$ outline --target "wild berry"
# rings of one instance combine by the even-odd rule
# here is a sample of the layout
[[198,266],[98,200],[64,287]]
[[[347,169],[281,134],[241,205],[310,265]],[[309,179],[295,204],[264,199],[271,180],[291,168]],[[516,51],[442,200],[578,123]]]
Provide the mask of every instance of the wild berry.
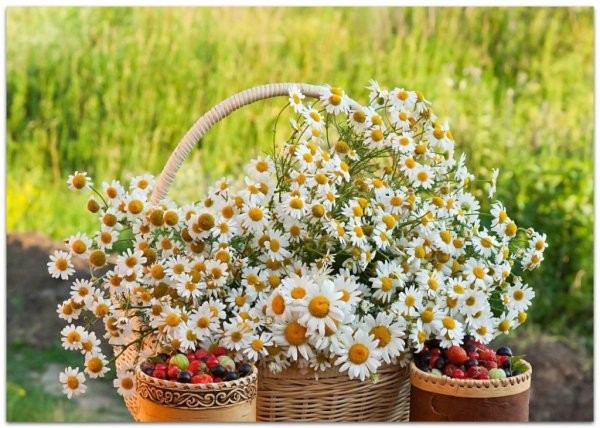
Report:
[[211,374],[216,377],[223,377],[226,375],[227,371],[222,365],[218,364],[211,368]]
[[237,373],[232,371],[233,372],[228,372],[223,379],[225,381],[230,381],[237,380],[239,377]]
[[447,363],[445,358],[441,356],[437,358],[434,364],[434,368],[438,369],[439,370],[443,370]]
[[246,376],[252,372],[252,365],[248,363],[242,363],[238,368],[238,374],[242,377]]
[[502,346],[496,350],[496,354],[510,357],[513,355],[512,352],[511,348],[510,348],[506,346]]
[[459,346],[453,346],[447,349],[447,360],[454,364],[460,365],[464,363],[468,358],[467,354],[465,350]]
[[463,370],[456,368],[458,369],[454,369],[452,373],[452,377],[456,379],[465,379],[465,373]]
[[190,383],[192,378],[192,374],[189,371],[185,370],[187,371],[182,371],[178,374],[177,379],[178,382],[185,383]]
[[470,358],[465,361],[464,365],[467,370],[470,368],[474,366],[478,366],[479,364],[477,359]]

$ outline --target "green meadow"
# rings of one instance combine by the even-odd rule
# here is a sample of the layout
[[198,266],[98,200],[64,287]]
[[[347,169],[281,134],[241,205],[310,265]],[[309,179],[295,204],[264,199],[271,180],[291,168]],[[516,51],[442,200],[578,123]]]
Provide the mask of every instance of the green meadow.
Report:
[[[78,231],[93,232],[96,222],[85,210],[86,196],[68,191],[65,181],[74,170],[87,171],[97,185],[115,178],[124,180],[147,171],[158,176],[171,151],[198,117],[219,101],[239,91],[262,83],[291,81],[339,85],[357,101],[368,102],[367,84],[372,77],[386,88],[402,87],[422,91],[439,117],[449,122],[459,152],[466,152],[469,167],[478,178],[489,179],[492,168],[500,168],[497,198],[504,202],[512,219],[547,234],[549,244],[542,267],[527,278],[537,293],[528,321],[549,333],[568,337],[591,351],[593,347],[593,8],[582,8],[142,8],[9,7],[6,13],[7,132],[6,136],[7,232],[37,230],[60,240]],[[213,128],[192,153],[176,179],[170,195],[179,202],[192,201],[215,180],[223,175],[240,176],[245,162],[269,149],[272,143],[275,117],[288,100],[279,98],[244,107]],[[484,187],[479,194],[483,209],[490,207]]]

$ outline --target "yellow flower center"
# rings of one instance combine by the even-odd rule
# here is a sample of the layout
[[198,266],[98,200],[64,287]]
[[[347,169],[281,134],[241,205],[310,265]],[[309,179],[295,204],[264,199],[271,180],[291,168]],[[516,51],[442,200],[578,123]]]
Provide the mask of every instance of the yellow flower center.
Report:
[[133,388],[134,384],[133,380],[129,377],[122,378],[120,383],[122,388],[126,390],[129,390]]
[[58,270],[62,271],[66,271],[68,267],[68,261],[64,258],[59,258],[55,261],[55,265]]
[[254,207],[249,209],[248,214],[249,218],[254,221],[258,222],[258,221],[262,220],[263,216],[263,213],[261,209],[257,207]]
[[436,127],[433,132],[433,136],[437,139],[439,140],[443,138],[445,134],[443,130],[441,128],[437,127]]
[[354,230],[355,235],[359,238],[362,238],[364,236],[364,232],[361,226],[355,226],[353,230]]
[[78,254],[82,254],[87,250],[87,246],[82,240],[78,239],[72,243],[71,248],[74,253]]
[[381,326],[376,326],[371,329],[369,333],[373,335],[375,339],[379,340],[378,345],[379,348],[385,347],[390,343],[391,339],[391,333],[388,327],[379,325]]
[[416,163],[413,158],[409,157],[405,159],[404,163],[407,168],[412,169],[416,166]]
[[311,211],[314,217],[319,218],[323,217],[325,214],[325,209],[321,204],[317,204],[313,206]]
[[449,330],[451,330],[455,328],[456,327],[456,323],[454,319],[451,317],[447,316],[443,318],[442,323],[445,328]]
[[324,296],[319,295],[314,297],[309,303],[308,308],[309,312],[315,317],[319,318],[323,318],[327,316],[329,312],[329,308],[330,304],[328,299]]
[[67,337],[67,341],[72,344],[80,342],[81,338],[80,334],[76,331],[70,331]]
[[527,313],[523,311],[520,311],[518,314],[517,318],[520,324],[524,323],[527,319]]
[[309,114],[310,118],[312,118],[315,122],[319,122],[321,121],[321,117],[318,112],[317,112],[313,110]]
[[203,231],[207,231],[213,228],[215,223],[215,219],[214,218],[211,214],[207,213],[204,213],[199,216],[198,221],[197,221],[199,226]]
[[535,244],[535,249],[539,251],[542,251],[545,247],[545,242],[542,240],[537,240]]
[[358,123],[364,123],[366,119],[366,116],[364,112],[360,110],[358,110],[354,112],[352,116],[353,120]]
[[480,241],[481,245],[485,248],[491,248],[492,246],[492,241],[490,237],[484,237],[480,239]]
[[510,330],[510,323],[508,320],[504,320],[500,322],[498,326],[498,330],[502,332],[506,332]]
[[330,104],[336,106],[337,106],[341,103],[342,99],[339,95],[335,94],[332,94],[328,99]]
[[77,189],[81,189],[85,186],[87,181],[85,176],[84,176],[80,174],[76,174],[72,179],[72,185]]
[[425,249],[420,245],[419,245],[415,247],[415,257],[421,259],[425,258],[426,254]]
[[481,266],[477,266],[473,269],[473,273],[477,279],[483,279],[485,276],[485,272],[484,268],[480,267]]
[[396,224],[396,220],[393,216],[389,214],[385,214],[382,218],[382,220],[388,230],[392,229],[395,225]]
[[513,294],[513,298],[518,301],[520,301],[524,298],[524,294],[522,290],[516,290]]
[[404,101],[408,99],[409,95],[408,91],[402,90],[397,93],[397,98],[402,101]]
[[196,325],[200,328],[204,329],[209,327],[210,321],[208,317],[204,316],[199,318],[198,319]]
[[431,290],[437,290],[439,285],[437,280],[434,278],[429,278],[427,282],[428,286]]
[[383,132],[379,129],[374,129],[371,133],[371,139],[376,142],[378,142],[382,140],[384,136],[383,137]]
[[97,305],[95,310],[94,312],[97,318],[103,318],[104,316],[108,315],[109,311],[109,306],[104,303],[102,303]]
[[294,321],[287,325],[284,331],[284,335],[289,344],[296,346],[302,345],[306,340],[306,333],[307,329],[295,321]]
[[393,285],[393,281],[392,278],[388,277],[383,277],[381,280],[381,288],[384,292],[388,292],[392,289]]
[[238,331],[235,331],[231,333],[231,340],[236,343],[242,340],[242,333]]
[[479,335],[484,336],[487,332],[488,330],[486,326],[484,325],[482,325],[482,326],[476,329],[476,330]]
[[69,376],[66,383],[69,389],[74,390],[76,390],[77,389],[79,385],[79,381],[76,376]]
[[88,361],[86,365],[89,371],[93,373],[97,373],[101,372],[103,368],[103,364],[102,360],[98,357],[93,357],[88,360]]
[[408,118],[408,116],[406,112],[402,111],[401,110],[398,114],[398,116],[399,120],[404,121],[406,121]]
[[133,214],[139,214],[143,209],[143,204],[140,200],[134,199],[129,202],[127,206],[128,211]]
[[411,296],[410,294],[406,296],[405,301],[405,305],[409,307],[413,307],[416,302],[416,298],[412,295]]
[[179,325],[181,320],[180,316],[175,313],[169,313],[165,318],[165,322],[168,326],[173,327],[175,327]]
[[244,295],[239,295],[235,297],[235,304],[239,307],[243,306],[246,302],[246,296]]
[[421,314],[420,316],[422,320],[424,323],[428,323],[432,322],[434,318],[434,314],[432,310],[430,309],[425,309]]
[[513,236],[516,234],[517,230],[517,226],[516,224],[511,222],[506,226],[505,233],[508,236]]
[[428,180],[429,176],[429,174],[425,171],[420,171],[417,175],[417,179],[422,182],[424,182]]
[[452,236],[450,232],[446,230],[445,230],[441,232],[440,231],[440,236],[443,242],[447,244],[449,244],[452,240]]
[[501,225],[502,224],[506,221],[507,217],[508,217],[506,212],[502,210],[502,211],[499,212],[498,217],[498,221]]
[[277,315],[280,315],[284,313],[285,309],[285,303],[283,297],[280,295],[276,295],[273,299],[271,303],[271,308],[273,312]]
[[256,351],[260,351],[263,349],[264,343],[262,340],[258,339],[254,339],[251,343],[251,345],[252,349]]
[[106,263],[106,256],[104,252],[100,250],[95,250],[90,253],[89,257],[89,262],[94,266],[99,268],[100,267],[104,266]]
[[390,198],[390,204],[395,207],[401,206],[403,203],[403,198],[399,196],[395,195]]
[[368,360],[369,356],[369,349],[363,344],[358,343],[351,346],[348,352],[348,359],[353,363],[358,365],[362,364]]

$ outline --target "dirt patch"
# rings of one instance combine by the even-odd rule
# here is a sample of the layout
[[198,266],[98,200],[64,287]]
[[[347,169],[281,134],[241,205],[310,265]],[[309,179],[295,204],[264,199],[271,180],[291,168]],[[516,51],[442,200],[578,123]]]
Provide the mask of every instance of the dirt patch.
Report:
[[[46,264],[49,260],[49,255],[56,249],[64,249],[63,245],[53,241],[39,232],[9,234],[7,241],[7,338],[9,343],[17,340],[22,341],[34,347],[46,347],[53,344],[60,344],[59,333],[66,323],[56,315],[56,308],[68,295],[69,285],[67,281],[53,279],[48,275]],[[549,336],[521,328],[515,336],[508,339],[513,348],[518,344],[517,353],[526,354],[526,358],[534,368],[530,407],[530,421],[593,421],[593,372],[592,368],[593,356],[575,347],[563,339]],[[85,263],[77,263],[78,277],[86,276]],[[498,346],[507,340],[497,340],[494,344]]]

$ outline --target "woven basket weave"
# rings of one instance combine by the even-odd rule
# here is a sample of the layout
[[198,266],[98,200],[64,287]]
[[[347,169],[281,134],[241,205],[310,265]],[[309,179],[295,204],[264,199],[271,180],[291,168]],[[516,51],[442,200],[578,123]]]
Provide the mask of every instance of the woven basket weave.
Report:
[[396,365],[386,365],[378,370],[379,380],[375,383],[370,381],[350,380],[346,372],[340,373],[337,367],[319,373],[319,379],[315,380],[314,373],[304,373],[292,366],[279,374],[273,374],[266,370],[260,371],[257,413],[257,421],[272,422],[295,421],[378,422],[408,421],[410,385],[408,374],[408,367],[402,368]]
[[[299,375],[287,370],[280,376],[259,375],[259,386],[257,404],[258,420],[267,421],[300,420],[365,421],[397,421],[408,420],[409,398],[410,387],[408,371],[397,366],[391,366],[379,370],[379,380],[376,384],[348,379],[347,373],[339,373],[336,369],[321,375],[319,380],[315,381],[314,376],[303,379]],[[165,198],[178,170],[195,145],[208,131],[214,125],[237,109],[257,101],[279,96],[288,96],[290,87],[295,86],[307,97],[320,98],[322,86],[300,83],[273,83],[254,87],[238,93],[217,104],[197,120],[184,136],[170,156],[157,180],[150,198],[151,203],[155,204]],[[131,346],[116,361],[117,368],[135,363],[138,351]],[[139,410],[137,397],[124,399],[128,409],[136,421]],[[350,105],[354,106],[355,102],[351,100]]]

